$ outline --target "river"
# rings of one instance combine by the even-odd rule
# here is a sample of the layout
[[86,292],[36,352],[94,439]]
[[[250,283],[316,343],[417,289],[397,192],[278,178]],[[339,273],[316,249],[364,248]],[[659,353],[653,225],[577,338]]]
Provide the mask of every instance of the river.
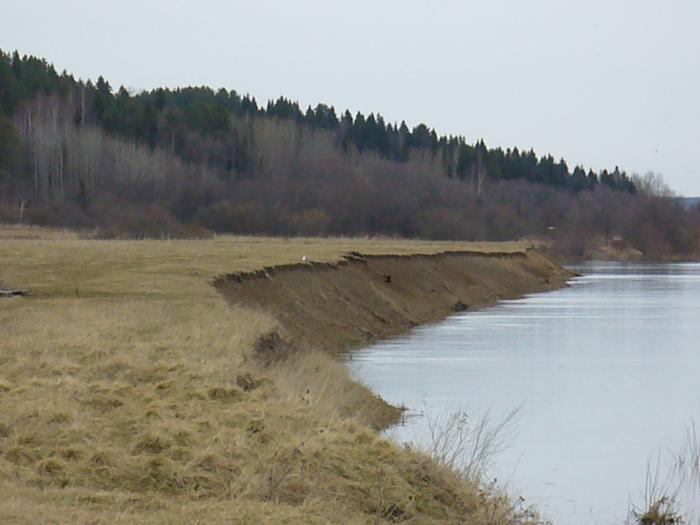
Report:
[[631,503],[642,504],[646,473],[649,467],[663,476],[668,451],[678,450],[691,423],[700,416],[700,264],[589,263],[573,269],[583,274],[563,289],[504,302],[485,310],[455,315],[438,324],[415,329],[411,333],[352,353],[347,362],[354,376],[388,401],[408,407],[406,422],[391,429],[388,434],[398,442],[428,443],[430,422],[462,409],[476,419],[487,412],[496,420],[514,409],[519,409],[507,438],[509,446],[495,457],[488,473],[512,494],[519,494],[557,525],[624,523]]

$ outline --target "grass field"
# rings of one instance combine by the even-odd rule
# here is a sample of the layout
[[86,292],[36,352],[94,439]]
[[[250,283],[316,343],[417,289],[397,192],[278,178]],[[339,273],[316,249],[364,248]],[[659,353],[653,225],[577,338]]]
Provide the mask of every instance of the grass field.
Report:
[[308,351],[269,366],[255,360],[252,348],[279,327],[277,319],[264,309],[227,305],[210,283],[217,275],[300,261],[336,261],[350,251],[372,254],[429,254],[448,250],[519,251],[523,245],[446,243],[365,239],[281,239],[221,237],[200,241],[84,241],[73,232],[7,227],[0,228],[0,286],[30,290],[30,297],[0,299],[0,523],[391,523],[413,519],[412,523],[456,523],[468,518],[474,523],[512,523],[513,516],[508,501],[468,483],[426,457],[391,445],[370,428],[396,412],[348,378],[345,369],[324,353]]

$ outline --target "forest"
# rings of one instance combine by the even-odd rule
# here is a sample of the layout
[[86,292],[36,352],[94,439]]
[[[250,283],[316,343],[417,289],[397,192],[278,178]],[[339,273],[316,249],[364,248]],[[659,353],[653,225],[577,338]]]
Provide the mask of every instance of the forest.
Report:
[[470,143],[464,136],[443,136],[428,126],[386,122],[382,115],[342,112],[324,103],[303,109],[298,103],[282,97],[264,104],[232,90],[191,87],[132,92],[123,87],[115,89],[101,76],[94,83],[60,72],[41,58],[0,51],[0,221],[90,229],[102,237],[203,237],[219,232],[242,234],[347,236],[374,235],[436,239],[497,240],[531,237],[551,238],[563,254],[583,257],[596,242],[623,242],[651,257],[688,256],[699,253],[700,209],[682,205],[656,175],[629,175],[616,166],[598,172],[526,149],[489,147],[481,139]]

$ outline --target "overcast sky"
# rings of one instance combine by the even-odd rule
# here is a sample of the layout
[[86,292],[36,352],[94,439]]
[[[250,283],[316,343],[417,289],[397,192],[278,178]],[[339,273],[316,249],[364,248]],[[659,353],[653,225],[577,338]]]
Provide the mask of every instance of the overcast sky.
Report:
[[342,110],[382,113],[389,122],[405,119],[410,126],[424,122],[441,133],[464,134],[470,142],[482,137],[489,145],[533,147],[538,153],[564,157],[571,166],[578,164],[597,169],[618,165],[629,172],[660,171],[675,190],[685,195],[700,195],[700,15],[699,0],[536,0],[486,1],[406,0],[334,2],[327,0],[267,1],[89,0],[1,0],[0,48],[44,57],[61,69],[92,80],[101,74],[113,85],[141,89],[162,86],[208,85],[253,94],[260,102],[283,94],[305,105],[326,102]]

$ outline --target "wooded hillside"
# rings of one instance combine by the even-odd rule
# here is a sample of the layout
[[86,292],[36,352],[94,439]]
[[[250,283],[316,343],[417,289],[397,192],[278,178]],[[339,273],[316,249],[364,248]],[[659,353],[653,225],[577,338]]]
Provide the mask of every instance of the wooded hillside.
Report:
[[597,173],[529,150],[490,148],[481,140],[470,143],[463,137],[441,136],[423,123],[410,129],[405,123],[388,123],[379,115],[350,114],[322,104],[304,110],[295,102],[283,98],[261,105],[251,96],[203,86],[131,93],[123,87],[115,90],[101,76],[95,83],[82,81],[65,72],[60,74],[43,59],[0,52],[0,221],[96,228],[105,236],[199,236],[211,231],[259,234],[302,235],[391,235],[445,239],[508,239],[531,235],[554,236],[568,253],[583,254],[590,239],[619,236],[646,252],[687,254],[697,249],[698,214],[636,182],[618,167]]

